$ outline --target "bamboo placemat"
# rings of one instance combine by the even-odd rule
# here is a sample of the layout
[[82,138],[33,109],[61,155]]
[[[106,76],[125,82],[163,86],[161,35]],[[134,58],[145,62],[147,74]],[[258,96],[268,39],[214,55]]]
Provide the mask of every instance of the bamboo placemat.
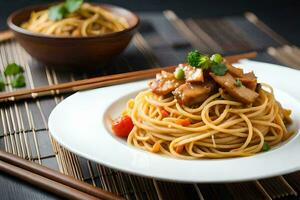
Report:
[[[134,38],[132,43],[124,53],[99,72],[91,74],[79,74],[58,72],[33,60],[14,40],[8,40],[0,43],[0,71],[8,63],[15,62],[25,67],[27,87],[32,88],[43,85],[49,85],[94,76],[111,74],[121,72],[145,69],[153,67],[173,65],[182,61],[189,50],[196,48],[207,53],[218,51],[224,54],[240,53],[254,50],[259,52],[258,59],[272,62],[276,62],[300,69],[300,63],[297,59],[300,54],[300,50],[294,46],[287,46],[290,44],[275,33],[262,22],[253,14],[247,13],[245,17],[232,17],[212,19],[191,19],[183,20],[179,18],[170,10],[163,13],[141,13],[142,23],[140,31]],[[58,95],[51,97],[0,105],[0,147],[11,153],[40,164],[52,168],[98,187],[111,191],[128,199],[262,199],[291,198],[295,199],[300,191],[300,172],[267,179],[240,183],[218,184],[189,184],[173,183],[131,175],[105,167],[80,157],[66,150],[50,137],[47,125],[48,117],[51,111],[65,96]],[[7,86],[6,91],[13,91],[11,87]]]

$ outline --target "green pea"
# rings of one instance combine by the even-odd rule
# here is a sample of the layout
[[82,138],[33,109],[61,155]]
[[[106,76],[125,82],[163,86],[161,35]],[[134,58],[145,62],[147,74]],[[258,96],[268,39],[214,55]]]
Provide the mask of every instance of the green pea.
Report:
[[214,62],[219,64],[220,63],[223,61],[223,58],[220,54],[216,53],[217,54],[213,54],[210,58],[210,60]]
[[181,80],[184,79],[185,74],[183,69],[179,68],[181,69],[177,69],[174,73],[174,75],[177,80]]

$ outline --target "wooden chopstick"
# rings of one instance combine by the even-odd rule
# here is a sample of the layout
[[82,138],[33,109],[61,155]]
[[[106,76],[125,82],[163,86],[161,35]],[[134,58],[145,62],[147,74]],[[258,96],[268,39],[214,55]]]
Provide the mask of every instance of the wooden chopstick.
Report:
[[30,172],[21,168],[9,164],[2,161],[0,161],[0,170],[5,172],[6,173],[17,177],[34,185],[53,193],[68,199],[75,199],[79,200],[82,199],[86,199],[95,200],[100,198],[98,198],[79,191],[72,188],[56,182],[38,175]]
[[14,35],[12,31],[8,30],[4,31],[0,31],[0,42],[5,42],[6,41],[14,38]]
[[[153,68],[155,69],[150,69],[138,71],[124,73],[111,75],[108,76],[98,77],[87,79],[75,81],[47,86],[44,86],[33,89],[29,89],[21,90],[16,91],[7,93],[0,93],[0,101],[2,99],[16,97],[26,95],[30,95],[27,97],[31,97],[34,98],[38,96],[44,92],[46,92],[45,96],[46,94],[47,96],[47,92],[59,94],[64,92],[64,90],[69,91],[67,92],[74,91],[78,91],[76,87],[85,85],[89,84],[98,83],[102,82],[103,83],[113,80],[120,80],[129,77],[135,77],[139,78],[139,76],[147,78],[149,76],[157,73],[163,69],[161,68]],[[168,67],[164,68],[164,70],[169,71],[173,70],[176,66],[170,66],[172,67]],[[13,100],[15,99],[10,99]]]
[[42,166],[37,164],[18,157],[12,154],[0,151],[0,171],[2,171],[16,177],[28,182],[50,192],[54,193],[60,196],[70,199],[106,199],[108,200],[113,199],[117,199],[121,200],[122,198],[107,191],[101,190],[103,189],[93,187],[88,184],[75,179],[69,176],[64,175],[57,172],[51,169]]
[[256,58],[255,57],[257,56],[257,52],[253,51],[254,52],[242,53],[244,54],[239,54],[228,56],[225,57],[227,63],[235,63],[242,59]]
[[[138,71],[124,73],[94,78],[75,81],[47,86],[40,87],[33,89],[28,89],[5,93],[0,93],[0,102],[13,101],[19,100],[23,99],[34,98],[56,94],[60,94],[73,92],[96,88],[118,84],[139,80],[150,78],[154,76],[154,75],[162,70],[169,71],[173,71],[177,66],[169,66],[171,67],[156,68]],[[257,53],[255,52],[248,52],[250,53],[239,54],[225,57],[227,63],[232,63],[236,62],[241,59],[250,58],[256,57]]]

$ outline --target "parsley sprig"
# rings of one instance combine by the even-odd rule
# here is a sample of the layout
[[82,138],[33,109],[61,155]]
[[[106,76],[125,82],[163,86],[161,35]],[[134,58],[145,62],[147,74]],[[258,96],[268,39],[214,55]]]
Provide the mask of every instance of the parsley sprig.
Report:
[[48,9],[49,18],[54,21],[60,20],[64,18],[71,13],[72,13],[78,10],[83,3],[83,0],[67,0],[63,3],[59,3],[61,4],[55,5],[53,6]]
[[25,78],[23,74],[24,70],[21,66],[15,63],[11,63],[7,65],[4,70],[4,76],[7,77],[12,77],[12,81],[10,83],[6,83],[3,79],[4,78],[0,77],[0,91],[2,91],[4,90],[6,85],[10,85],[14,88],[17,88],[24,87],[26,84]]
[[196,50],[189,52],[187,57],[187,61],[189,65],[197,68],[208,69],[210,68],[211,70],[215,75],[222,76],[227,72],[227,68],[225,64],[221,63],[223,62],[223,59],[221,55],[216,53],[209,57],[207,55],[203,54]]
[[5,88],[5,83],[3,79],[1,77],[0,82],[0,91],[3,91]]
[[12,87],[17,88],[18,88],[26,86],[25,78],[23,74],[21,74],[17,75],[17,76],[14,80],[13,79],[11,83]]
[[6,76],[10,76],[19,74],[24,72],[24,69],[19,65],[15,63],[10,63],[12,64],[8,64],[6,67],[4,71],[4,75]]

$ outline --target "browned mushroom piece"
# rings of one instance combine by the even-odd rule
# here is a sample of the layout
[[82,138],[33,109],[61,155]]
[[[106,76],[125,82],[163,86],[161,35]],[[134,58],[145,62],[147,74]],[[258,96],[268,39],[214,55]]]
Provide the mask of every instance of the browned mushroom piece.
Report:
[[235,67],[230,64],[226,64],[227,69],[230,74],[235,77],[243,77],[244,74],[243,69]]
[[233,66],[227,63],[227,73],[223,76],[216,75],[208,70],[204,70],[200,68],[196,68],[185,64],[181,64],[175,69],[177,70],[181,69],[184,70],[184,80],[179,80],[175,78],[174,74],[164,71],[156,75],[156,79],[149,82],[149,87],[152,91],[154,93],[158,95],[167,95],[173,93],[174,97],[181,103],[185,105],[190,106],[201,103],[206,100],[209,96],[215,92],[217,88],[217,84],[221,87],[235,100],[246,104],[250,104],[254,102],[259,95],[256,91],[257,87],[257,79],[254,72],[244,73],[242,69]]
[[179,86],[173,93],[178,102],[187,106],[189,106],[202,103],[203,102],[208,98],[215,89],[216,84],[212,81],[207,81],[204,83],[197,84],[193,83],[186,83],[182,85]]
[[255,90],[257,86],[257,78],[254,74],[253,72],[248,72],[250,73],[245,73],[240,79],[243,84],[244,85],[248,88],[252,90]]
[[248,104],[253,103],[259,95],[259,94],[252,90],[246,87],[242,86],[243,87],[238,87],[236,84],[236,80],[230,73],[226,73],[224,76],[220,76],[213,74],[215,73],[210,73],[211,77],[223,88],[224,88],[226,92],[237,100],[243,103]]
[[252,90],[255,90],[257,85],[257,78],[254,74],[253,72],[246,73],[245,74],[241,68],[239,68],[235,67],[230,64],[227,64],[226,66],[229,74],[230,73],[234,78],[239,78],[239,79],[243,84],[246,87]]

